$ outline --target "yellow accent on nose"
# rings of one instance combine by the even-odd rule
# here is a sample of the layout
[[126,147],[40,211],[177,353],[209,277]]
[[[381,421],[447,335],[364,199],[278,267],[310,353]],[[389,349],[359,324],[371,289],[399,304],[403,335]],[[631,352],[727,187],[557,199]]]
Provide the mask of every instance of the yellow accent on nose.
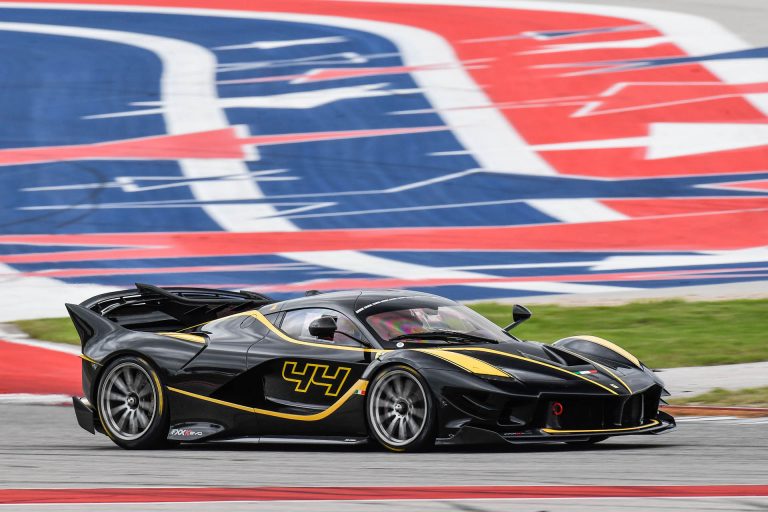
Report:
[[511,377],[507,373],[492,365],[470,356],[455,352],[448,351],[444,351],[440,349],[415,349],[447,361],[471,373],[475,374],[504,377]]
[[586,335],[577,335],[571,337],[585,340],[602,346],[618,354],[626,359],[639,368],[642,366],[640,361],[635,356],[612,342],[596,336]]

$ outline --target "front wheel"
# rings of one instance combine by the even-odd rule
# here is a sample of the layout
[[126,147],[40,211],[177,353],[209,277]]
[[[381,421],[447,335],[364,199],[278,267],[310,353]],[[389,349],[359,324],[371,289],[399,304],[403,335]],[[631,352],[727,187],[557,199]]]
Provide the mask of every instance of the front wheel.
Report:
[[427,450],[435,444],[435,420],[434,401],[425,381],[416,371],[407,366],[401,365],[385,369],[376,376],[368,393],[367,408],[367,418],[371,433],[380,444],[389,450],[398,452]]
[[112,362],[105,370],[98,387],[97,398],[99,416],[106,433],[118,446],[128,449],[149,449],[163,447],[166,443],[169,418],[168,407],[163,402],[163,392],[159,376],[147,362],[137,357],[123,357]]

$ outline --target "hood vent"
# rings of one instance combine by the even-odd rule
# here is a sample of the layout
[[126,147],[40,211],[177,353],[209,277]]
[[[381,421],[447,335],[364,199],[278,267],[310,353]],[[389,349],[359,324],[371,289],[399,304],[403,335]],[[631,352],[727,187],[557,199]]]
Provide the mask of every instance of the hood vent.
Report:
[[543,348],[549,357],[554,361],[566,366],[577,366],[590,364],[590,362],[574,354],[552,346],[544,346]]

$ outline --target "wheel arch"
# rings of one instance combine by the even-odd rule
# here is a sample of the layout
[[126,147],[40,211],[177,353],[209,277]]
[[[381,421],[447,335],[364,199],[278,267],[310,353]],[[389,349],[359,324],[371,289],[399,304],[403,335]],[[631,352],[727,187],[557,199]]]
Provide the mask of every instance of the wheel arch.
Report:
[[125,357],[134,357],[142,360],[150,366],[157,385],[160,398],[160,412],[169,407],[169,400],[166,399],[163,380],[159,365],[149,356],[135,350],[125,349],[111,354],[101,362],[97,372],[92,380],[89,400],[96,410],[103,427],[103,420],[98,406],[99,400],[99,388],[107,368],[115,361]]
[[[99,370],[98,377],[93,380],[93,405],[100,426],[98,430],[108,436],[114,443],[123,448],[136,449],[156,448],[169,445],[167,437],[171,411],[163,378],[158,363],[146,354],[133,350],[122,350],[112,354],[104,360]],[[147,430],[143,431],[138,438],[132,439],[117,438],[110,431],[105,421],[105,413],[102,409],[101,388],[108,385],[103,382],[111,373],[125,365],[131,365],[140,369],[156,390],[156,400],[154,416],[150,418]]]
[[[378,366],[371,372],[369,381],[372,385],[368,387],[364,404],[366,428],[369,436],[373,438],[388,450],[395,452],[414,451],[430,450],[436,436],[436,426],[439,414],[438,408],[439,398],[432,388],[426,375],[407,361],[400,358],[395,358]],[[417,447],[409,446],[397,446],[384,441],[377,435],[371,423],[370,412],[370,401],[374,395],[373,391],[378,377],[390,369],[404,371],[412,374],[425,394],[424,398],[427,414],[423,428],[423,432],[419,434],[415,441]]]

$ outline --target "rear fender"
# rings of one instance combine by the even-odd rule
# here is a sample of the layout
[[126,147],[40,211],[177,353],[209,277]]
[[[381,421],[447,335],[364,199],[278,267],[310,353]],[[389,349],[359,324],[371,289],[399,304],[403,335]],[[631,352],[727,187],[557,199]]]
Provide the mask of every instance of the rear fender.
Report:
[[138,332],[127,329],[82,306],[68,304],[66,305],[81,340],[83,356],[83,382],[85,395],[91,400],[95,397],[94,391],[101,373],[108,364],[117,357],[125,355],[133,355],[143,357],[155,366],[162,377],[167,378],[178,371],[205,348],[206,344],[145,332]]
[[93,340],[103,340],[107,339],[116,333],[120,334],[128,331],[104,317],[84,307],[73,304],[67,304],[65,305],[81,341],[81,347],[84,354],[87,347]]

